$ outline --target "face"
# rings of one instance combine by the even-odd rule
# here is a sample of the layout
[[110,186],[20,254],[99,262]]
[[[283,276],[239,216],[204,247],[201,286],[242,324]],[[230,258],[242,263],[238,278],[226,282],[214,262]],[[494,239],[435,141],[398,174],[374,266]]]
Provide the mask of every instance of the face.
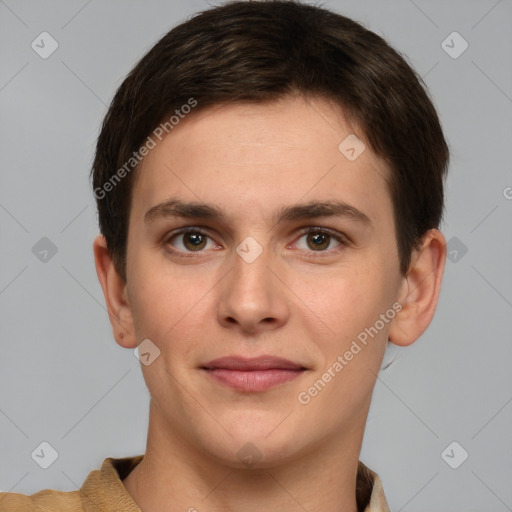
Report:
[[[160,356],[142,369],[160,424],[168,427],[168,435],[232,465],[241,465],[239,450],[247,443],[254,445],[264,464],[293,459],[326,442],[338,443],[363,430],[372,392],[385,349],[403,279],[400,274],[392,205],[386,179],[389,171],[367,146],[356,159],[365,135],[348,126],[340,112],[323,99],[287,98],[272,103],[216,106],[189,115],[146,156],[134,189],[129,224],[126,291],[138,343],[148,338],[160,351]],[[241,360],[212,364],[215,359],[232,356],[243,360],[271,356],[292,364],[261,359],[257,367],[235,367]],[[347,147],[339,144],[351,134],[358,136]],[[185,208],[190,203],[210,208]]]

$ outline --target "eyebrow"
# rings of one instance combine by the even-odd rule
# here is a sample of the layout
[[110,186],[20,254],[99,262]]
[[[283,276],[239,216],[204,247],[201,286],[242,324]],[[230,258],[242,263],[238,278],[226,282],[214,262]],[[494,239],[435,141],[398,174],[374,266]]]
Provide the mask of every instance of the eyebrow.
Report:
[[[369,217],[361,211],[343,201],[335,200],[328,200],[324,201],[313,201],[306,203],[282,207],[274,211],[272,218],[275,224],[285,221],[292,221],[320,217],[342,217],[358,221],[372,228],[372,223]],[[169,199],[152,207],[145,213],[144,220],[148,223],[171,217],[176,217],[196,219],[207,219],[226,224],[226,216],[218,206],[212,204],[197,202],[185,202],[178,199]]]

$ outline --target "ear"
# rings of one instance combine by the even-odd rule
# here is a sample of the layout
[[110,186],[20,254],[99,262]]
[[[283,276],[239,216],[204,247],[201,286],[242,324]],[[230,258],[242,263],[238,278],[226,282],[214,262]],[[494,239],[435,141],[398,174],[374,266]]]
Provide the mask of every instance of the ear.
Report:
[[433,318],[439,297],[446,258],[446,241],[441,232],[436,229],[431,229],[423,235],[421,247],[413,252],[409,269],[407,274],[404,278],[400,289],[398,301],[402,307],[393,320],[389,332],[389,341],[399,346],[408,346],[417,340],[427,328]]
[[129,303],[126,284],[115,267],[104,236],[100,235],[95,240],[93,246],[96,270],[104,294],[110,321],[112,325],[114,338],[119,345],[125,348],[135,348],[137,344],[131,307]]

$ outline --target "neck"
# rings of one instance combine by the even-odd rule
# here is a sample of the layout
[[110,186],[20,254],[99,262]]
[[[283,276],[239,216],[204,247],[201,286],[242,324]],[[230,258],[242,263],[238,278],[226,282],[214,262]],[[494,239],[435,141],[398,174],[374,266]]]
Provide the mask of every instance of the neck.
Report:
[[264,468],[242,468],[231,466],[198,449],[196,445],[171,430],[151,400],[147,448],[143,459],[123,481],[125,487],[141,510],[158,510],[164,512],[213,512],[242,510],[248,512],[267,510],[277,510],[318,512],[328,510],[339,510],[345,512],[357,512],[356,497],[356,477],[364,423],[343,434],[343,438],[322,440],[322,447],[311,447],[307,453],[283,463]]

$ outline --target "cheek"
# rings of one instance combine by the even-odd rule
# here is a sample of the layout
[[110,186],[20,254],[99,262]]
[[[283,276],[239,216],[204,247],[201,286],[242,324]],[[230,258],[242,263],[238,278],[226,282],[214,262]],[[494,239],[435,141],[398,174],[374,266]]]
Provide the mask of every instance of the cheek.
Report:
[[[313,295],[309,295],[310,300],[305,302],[323,321],[311,324],[311,340],[315,343],[321,363],[318,367],[313,380],[320,379],[320,388],[324,381],[331,380],[326,393],[321,392],[325,399],[339,400],[339,396],[344,396],[344,401],[352,402],[355,408],[358,401],[370,395],[374,381],[374,375],[378,374],[385,351],[388,333],[395,311],[391,308],[394,301],[392,289],[396,284],[391,278],[392,272],[382,272],[383,265],[374,265],[373,268],[369,266],[360,271],[344,272],[325,281],[323,287],[324,293],[317,292]],[[318,290],[305,283],[303,292],[307,298],[307,288]],[[347,389],[358,389],[347,398],[346,393]],[[325,329],[324,324],[328,326],[330,330]]]
[[221,336],[213,336],[216,310],[212,301],[215,294],[215,284],[219,282],[219,278],[213,271],[203,275],[193,272],[191,267],[183,271],[170,273],[164,271],[159,272],[156,266],[148,264],[142,268],[153,269],[149,272],[140,272],[136,281],[136,300],[133,308],[136,333],[138,341],[148,338],[160,349],[161,357],[160,362],[176,376],[198,363],[197,358],[207,346],[212,351],[215,344],[220,343]]
[[321,274],[296,276],[292,286],[298,299],[297,304],[303,312],[302,316],[308,319],[312,329],[318,332],[325,332],[330,341],[334,339],[339,343],[343,344],[355,337],[366,328],[371,326],[391,307],[393,300],[393,290],[396,285],[390,277],[391,271],[385,271],[382,262],[376,262],[356,268],[341,268],[337,271],[330,270]]
[[204,293],[200,284],[182,277],[167,275],[161,272],[153,265],[149,263],[140,267],[139,271],[132,276],[132,284],[134,299],[132,306],[133,315],[138,337],[149,338],[158,345],[162,344],[168,337],[175,337],[175,333],[183,330],[183,325],[190,325],[200,310],[200,303]]

